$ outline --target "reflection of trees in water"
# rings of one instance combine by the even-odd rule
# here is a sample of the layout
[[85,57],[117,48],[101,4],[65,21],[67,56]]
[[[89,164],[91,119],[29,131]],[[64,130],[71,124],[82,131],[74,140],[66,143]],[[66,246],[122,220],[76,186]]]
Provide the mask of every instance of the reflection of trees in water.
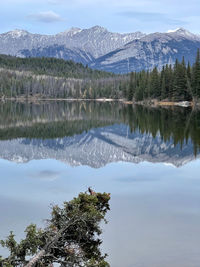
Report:
[[194,153],[196,154],[200,147],[200,112],[196,110],[192,110],[191,108],[181,108],[177,107],[165,108],[153,108],[141,106],[137,106],[133,107],[128,107],[128,112],[129,122],[130,128],[132,132],[139,130],[141,134],[148,133],[152,134],[154,138],[158,133],[165,142],[173,139],[174,145],[180,144],[181,147],[191,139],[193,143],[194,147]]
[[108,103],[96,102],[59,102],[53,101],[51,102],[29,103],[21,103],[13,102],[1,103],[0,110],[0,138],[5,140],[19,137],[34,138],[54,138],[58,137],[71,136],[75,134],[80,134],[93,128],[101,127],[118,123],[128,124],[132,133],[138,130],[141,134],[150,133],[154,138],[158,133],[164,141],[173,140],[175,145],[180,144],[181,146],[191,139],[194,145],[195,155],[200,147],[200,111],[189,108],[169,107],[171,108],[154,108],[137,105],[138,106],[125,105],[115,102]]
[[4,126],[2,125],[8,126],[11,124],[16,124],[16,126],[20,123],[24,123],[24,125],[33,122],[43,122],[71,120],[88,119],[95,119],[108,121],[113,119],[118,112],[121,106],[115,103],[87,102],[71,102],[59,101],[61,102],[53,101],[43,101],[45,102],[33,103],[27,103],[11,102],[1,103],[0,110],[0,127]]
[[93,128],[101,127],[112,124],[116,122],[120,122],[119,111],[120,107],[115,103],[111,103],[107,104],[91,102],[57,102],[53,101],[51,102],[41,102],[40,104],[30,103],[22,103],[10,102],[1,104],[0,113],[0,138],[4,140],[22,137],[31,138],[54,138],[58,137],[71,136],[75,134],[80,134]]

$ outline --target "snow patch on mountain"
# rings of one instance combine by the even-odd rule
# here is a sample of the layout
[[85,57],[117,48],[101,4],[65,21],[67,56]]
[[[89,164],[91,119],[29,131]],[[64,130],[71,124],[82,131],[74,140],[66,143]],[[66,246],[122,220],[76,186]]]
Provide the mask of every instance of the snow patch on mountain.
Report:
[[0,54],[7,54],[17,56],[24,56],[23,51],[28,49],[30,54],[32,50],[49,48],[53,48],[55,46],[63,46],[68,49],[79,49],[79,50],[89,54],[96,58],[112,51],[116,49],[133,40],[143,37],[145,34],[139,32],[126,34],[114,33],[110,32],[106,29],[102,27],[98,26],[93,27],[88,29],[72,28],[63,32],[59,33],[55,35],[47,35],[33,34],[26,31],[20,30],[16,30],[6,33],[0,34]]
[[53,57],[62,58],[67,60],[71,59],[76,62],[80,62],[88,65],[93,68],[108,71],[119,73],[126,73],[132,71],[139,71],[145,69],[153,69],[156,65],[160,70],[164,64],[174,64],[176,59],[181,60],[184,55],[186,61],[193,63],[195,59],[197,49],[200,48],[200,35],[194,34],[183,28],[179,28],[174,30],[170,30],[166,33],[157,33],[145,34],[140,32],[128,33],[119,33],[109,32],[105,27],[95,26],[88,29],[73,28],[55,35],[49,35],[33,34],[23,30],[16,30],[6,33],[0,34],[0,54],[6,54],[23,57]]

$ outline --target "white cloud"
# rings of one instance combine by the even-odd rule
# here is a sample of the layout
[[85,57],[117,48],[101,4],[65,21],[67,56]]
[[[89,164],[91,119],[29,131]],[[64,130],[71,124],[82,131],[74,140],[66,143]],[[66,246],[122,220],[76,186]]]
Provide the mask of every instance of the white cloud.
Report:
[[45,12],[41,12],[34,14],[30,14],[28,17],[37,21],[48,23],[56,22],[58,21],[62,21],[63,19],[60,15],[52,11],[43,11]]

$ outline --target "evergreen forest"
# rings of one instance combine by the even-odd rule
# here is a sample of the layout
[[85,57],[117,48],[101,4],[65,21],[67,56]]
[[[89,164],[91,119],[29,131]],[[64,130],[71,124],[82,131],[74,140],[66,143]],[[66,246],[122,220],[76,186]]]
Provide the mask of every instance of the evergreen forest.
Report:
[[198,49],[195,63],[191,66],[189,62],[186,64],[184,57],[180,63],[177,59],[174,66],[168,64],[164,66],[160,72],[156,67],[151,71],[132,72],[130,75],[130,82],[126,97],[130,101],[134,100],[136,101],[140,101],[148,99],[152,99],[172,101],[187,101],[196,100],[200,98],[200,50]]
[[22,97],[26,98],[33,97],[40,99],[45,98],[85,99],[94,99],[103,98],[122,99],[135,102],[148,100],[169,101],[192,101],[196,102],[200,97],[200,50],[198,49],[195,63],[191,66],[189,62],[185,62],[184,56],[180,63],[177,59],[174,65],[164,65],[161,71],[156,67],[148,71],[134,72],[124,75],[120,75],[91,69],[87,66],[81,64],[54,58],[19,58],[10,56],[0,55],[0,98],[15,98]]

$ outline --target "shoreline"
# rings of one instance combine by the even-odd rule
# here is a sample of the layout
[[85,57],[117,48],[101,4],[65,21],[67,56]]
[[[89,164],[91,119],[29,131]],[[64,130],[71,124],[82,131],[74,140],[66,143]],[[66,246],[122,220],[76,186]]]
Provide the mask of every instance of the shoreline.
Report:
[[159,106],[168,107],[176,106],[183,107],[189,107],[200,106],[200,103],[195,103],[191,101],[182,101],[176,102],[172,101],[168,101],[150,100],[134,102],[123,99],[102,98],[94,99],[74,98],[51,98],[31,97],[27,97],[29,98],[23,97],[7,97],[3,98],[0,98],[0,102],[10,101],[25,102],[34,102],[53,101],[57,101],[76,102],[88,102],[92,101],[97,102],[119,102],[128,105],[139,105],[155,107]]

